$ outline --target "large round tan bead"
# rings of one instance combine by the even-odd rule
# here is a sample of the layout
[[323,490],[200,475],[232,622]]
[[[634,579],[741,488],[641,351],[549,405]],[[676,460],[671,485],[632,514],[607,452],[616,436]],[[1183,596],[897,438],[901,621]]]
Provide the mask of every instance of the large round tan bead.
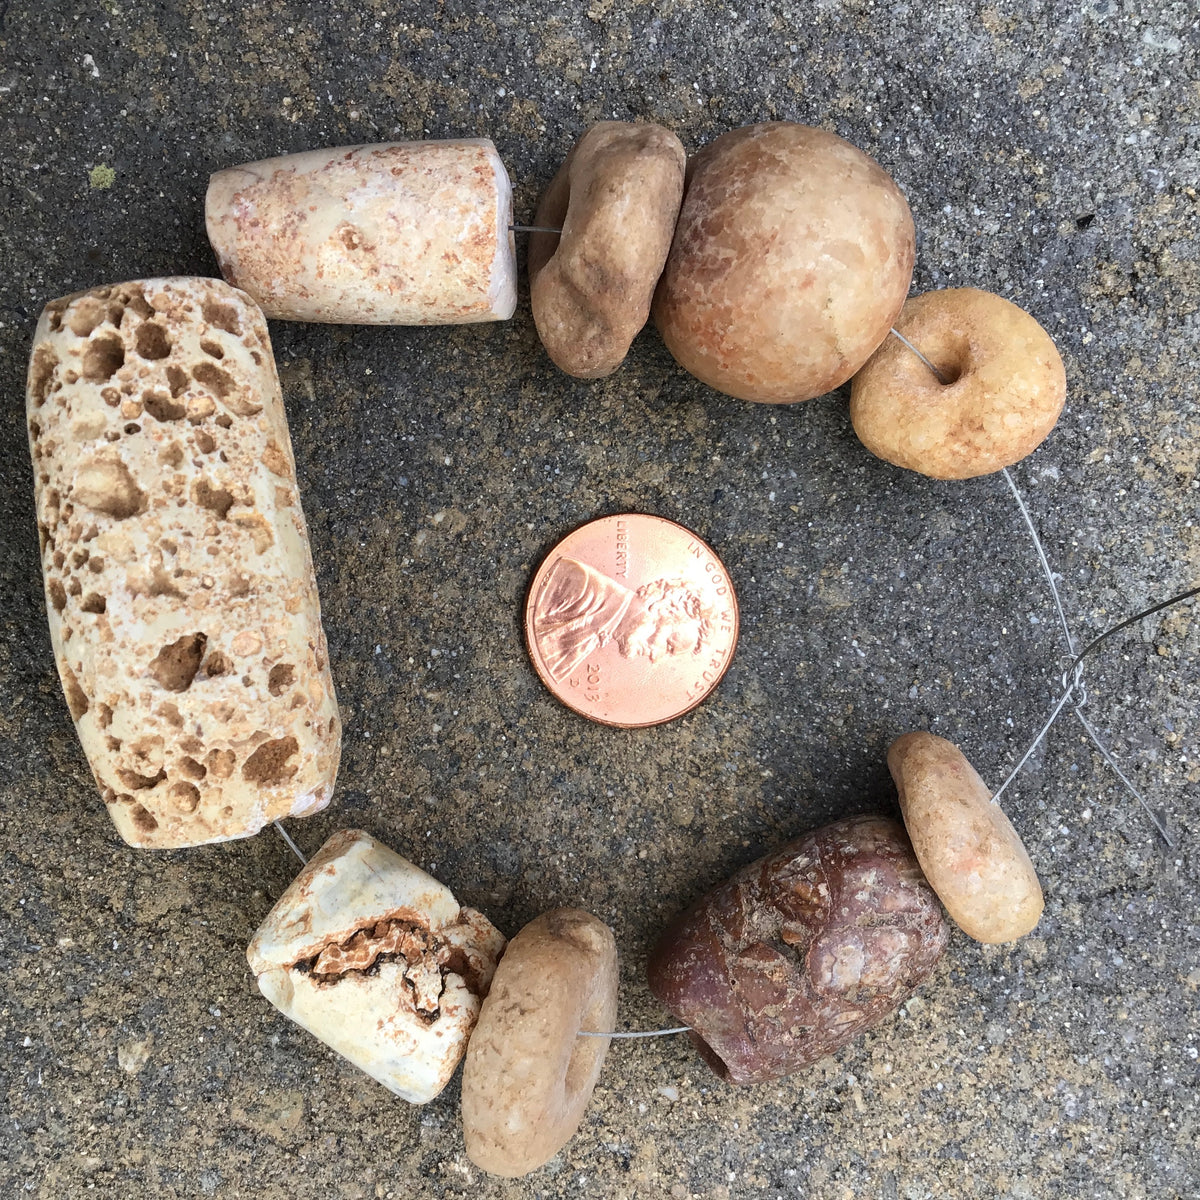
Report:
[[791,403],[820,395],[848,381],[883,340],[907,296],[914,262],[915,233],[908,204],[892,178],[866,154],[826,130],[788,123],[754,124],[722,135],[694,157],[671,251],[653,304],[654,319],[670,351],[685,369],[720,391],[752,402]]
[[549,911],[528,924],[510,941],[494,977],[467,1050],[462,1087],[462,1116],[467,1154],[474,1163],[494,1176],[519,1177],[543,1165],[568,1141],[578,1127],[598,1077],[609,1042],[608,1038],[578,1037],[580,1031],[610,1032],[616,1015],[618,970],[615,941],[609,928],[587,912],[566,908]]
[[921,868],[951,917],[969,936],[984,943],[1004,943],[1026,935],[1036,926],[1043,910],[1043,897],[1038,877],[1019,835],[967,759],[953,743],[926,732],[914,732],[897,739],[888,750],[888,765],[899,792],[899,802],[908,833]]
[[622,363],[635,336],[646,323],[654,290],[668,254],[683,192],[686,154],[677,136],[660,125],[602,122],[591,127],[577,143],[542,197],[534,224],[563,230],[561,234],[533,233],[529,247],[531,305],[538,333],[550,357],[564,372],[582,378],[598,378],[611,373]]
[[1026,457],[1047,437],[1060,415],[1066,395],[1066,372],[1052,339],[1033,317],[1002,297],[972,288],[931,291],[907,301],[895,327],[934,364],[948,382],[942,383],[924,362],[897,338],[888,338],[853,380],[850,413],[856,433],[868,450],[889,462],[938,479],[964,479],[995,472]]

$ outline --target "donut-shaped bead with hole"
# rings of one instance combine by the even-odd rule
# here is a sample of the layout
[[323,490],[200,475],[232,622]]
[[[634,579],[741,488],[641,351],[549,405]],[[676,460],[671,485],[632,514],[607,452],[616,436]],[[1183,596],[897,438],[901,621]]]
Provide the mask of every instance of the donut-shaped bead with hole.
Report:
[[462,1086],[462,1117],[467,1154],[476,1165],[496,1176],[517,1177],[541,1167],[568,1141],[578,1127],[597,1081],[610,1039],[578,1036],[581,1031],[610,1032],[616,1017],[618,974],[617,951],[611,930],[597,918],[581,910],[564,908],[547,912],[528,924],[511,940],[499,964],[467,1050]]
[[660,125],[602,122],[591,127],[577,143],[541,198],[534,225],[562,229],[561,236],[539,231],[531,234],[528,257],[532,311],[540,338],[551,359],[566,373],[583,378],[598,378],[611,373],[623,362],[631,343],[648,319],[651,301],[671,243],[683,191],[686,155],[678,136]]
[[855,432],[869,451],[887,461],[937,479],[964,479],[998,471],[1026,457],[1050,434],[1061,412],[1066,397],[1066,378],[1062,360],[1050,336],[1032,316],[1000,296],[970,287],[929,292],[908,300],[894,326],[937,368],[945,383],[913,351],[894,336],[886,340],[852,381],[850,412]]
[[1039,879],[1020,836],[968,760],[953,743],[923,730],[902,736],[888,748],[887,763],[897,787],[906,828],[923,871],[953,920],[971,937],[985,943],[1006,943],[1028,934],[1038,924],[1044,905]]
[[792,123],[780,122],[749,126],[721,135],[692,158],[674,240],[653,304],[654,319],[670,352],[687,371],[719,391],[753,402],[790,403],[821,395],[849,380],[883,340],[907,296],[914,262],[915,232],[908,203],[891,177],[872,159],[831,132]]
[[947,943],[948,926],[898,821],[868,815],[837,821],[796,840],[742,869],[679,917],[662,936],[647,961],[650,990],[692,1032],[688,1035],[706,1063],[723,1079],[739,1085],[763,1082],[786,1076],[832,1053],[889,1016],[932,973]]

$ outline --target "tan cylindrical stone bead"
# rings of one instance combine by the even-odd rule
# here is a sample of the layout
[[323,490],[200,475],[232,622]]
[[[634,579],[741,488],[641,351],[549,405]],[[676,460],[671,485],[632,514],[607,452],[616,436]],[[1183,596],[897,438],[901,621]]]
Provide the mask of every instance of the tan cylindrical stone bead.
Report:
[[206,199],[207,232],[226,280],[250,294],[270,318],[336,323],[422,325],[508,320],[516,305],[516,270],[510,180],[492,142],[486,138],[354,146],[293,154],[224,170],[211,177]]
[[539,335],[552,360],[565,372],[583,378],[600,378],[617,369],[648,318],[652,297],[668,253],[682,197],[686,156],[678,137],[660,125],[600,121],[581,137],[543,195],[534,224],[563,230],[560,235],[542,232],[531,233],[528,258],[532,310]]
[[250,943],[246,956],[263,995],[284,1014],[403,1099],[418,1104],[432,1100],[447,1085],[464,1052],[506,939],[479,911],[460,906],[450,889],[364,832],[346,829],[330,838],[278,900]]
[[909,837],[925,876],[954,921],[973,939],[988,943],[1010,942],[1030,932],[1038,924],[1043,908],[1043,896],[1037,874],[1017,832],[962,752],[951,742],[927,732],[914,732],[897,739],[888,750],[887,762],[899,794],[899,802]]
[[578,1036],[581,1030],[610,1033],[617,1009],[618,963],[613,932],[597,918],[581,910],[566,908],[549,911],[528,924],[511,940],[498,967],[467,1050],[462,1087],[462,1116],[467,1155],[488,1173],[506,1177],[521,1176],[545,1164],[569,1140],[579,1126],[600,1073],[610,1038]]
[[275,818],[315,813],[331,799],[340,753],[340,723],[282,398],[265,322],[249,298],[218,280],[176,276],[98,288],[50,303],[38,324],[28,377],[27,410],[50,633],[68,704],[90,765],[121,836],[135,847],[174,848],[248,836]]

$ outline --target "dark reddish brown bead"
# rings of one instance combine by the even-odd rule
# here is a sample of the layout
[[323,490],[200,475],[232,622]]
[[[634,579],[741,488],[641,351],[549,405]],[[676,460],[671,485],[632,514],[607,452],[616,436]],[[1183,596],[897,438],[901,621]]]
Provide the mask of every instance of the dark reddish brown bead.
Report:
[[948,929],[936,896],[925,880],[901,824],[888,818],[865,816],[835,822],[798,839],[742,869],[683,914],[666,930],[649,958],[648,973],[651,991],[680,1021],[692,1027],[691,1040],[707,1063],[724,1079],[742,1085],[783,1077],[833,1052],[887,1018],[931,974],[946,945]]

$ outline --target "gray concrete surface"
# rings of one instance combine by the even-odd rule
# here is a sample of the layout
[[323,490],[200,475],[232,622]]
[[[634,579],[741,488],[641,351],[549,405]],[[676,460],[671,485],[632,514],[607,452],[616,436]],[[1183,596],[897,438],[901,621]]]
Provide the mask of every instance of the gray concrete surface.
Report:
[[[511,168],[522,217],[588,122],[609,116],[662,120],[693,150],[727,128],[770,117],[827,125],[879,158],[908,192],[920,234],[915,289],[970,284],[1000,292],[1030,309],[1058,340],[1071,378],[1067,410],[1047,444],[1015,470],[1063,582],[1067,613],[1081,639],[1200,577],[1198,310],[1200,298],[1200,41],[1194,4],[1115,0],[809,4],[417,3],[0,0],[0,431],[4,445],[0,516],[0,1044],[0,1192],[7,1196],[428,1197],[1192,1197],[1198,1192],[1199,619],[1188,607],[1142,623],[1088,667],[1089,713],[1173,833],[1168,851],[1071,720],[1054,730],[1008,799],[1044,881],[1048,907],[1037,933],[1011,948],[984,948],[955,933],[941,969],[896,1020],[808,1072],[776,1085],[736,1091],[718,1082],[679,1038],[614,1046],[583,1130],[548,1167],[523,1182],[488,1180],[463,1155],[456,1083],[423,1110],[401,1104],[276,1014],[252,989],[243,946],[296,867],[277,835],[187,852],[137,853],[119,842],[95,792],[59,689],[44,619],[23,418],[24,372],[34,321],[48,298],[100,283],[159,273],[215,272],[200,214],[209,171],[286,150],[401,137],[490,134]],[[1061,663],[1054,609],[1001,480],[939,485],[872,459],[852,436],[843,393],[783,410],[718,397],[677,369],[651,329],[618,375],[591,385],[560,376],[541,352],[524,299],[512,323],[490,327],[382,329],[273,325],[347,735],[335,804],[291,830],[309,853],[337,828],[359,824],[426,866],[510,933],[550,905],[581,904],[613,924],[623,956],[622,1025],[647,1029],[665,1020],[641,980],[645,951],[670,914],[744,861],[835,815],[895,806],[882,758],[891,737],[921,725],[959,741],[987,780],[999,781],[1050,708]],[[575,522],[624,508],[659,513],[690,525],[722,553],[740,588],[744,631],[733,668],[711,701],[674,725],[628,734],[591,725],[559,707],[534,678],[518,633],[523,591],[544,550]]]

